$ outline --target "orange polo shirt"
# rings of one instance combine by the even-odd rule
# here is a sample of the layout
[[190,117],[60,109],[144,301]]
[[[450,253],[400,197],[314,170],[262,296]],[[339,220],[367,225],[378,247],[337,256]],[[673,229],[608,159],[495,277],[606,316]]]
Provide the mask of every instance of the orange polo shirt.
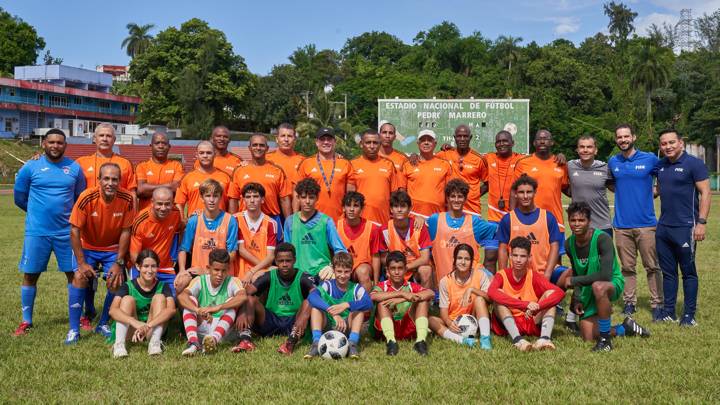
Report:
[[100,156],[96,153],[78,158],[75,161],[80,165],[85,176],[88,189],[98,186],[98,182],[99,170],[102,165],[109,162],[118,164],[121,170],[121,175],[119,188],[127,190],[133,190],[137,188],[137,185],[132,163],[127,159],[114,153],[110,158]]
[[285,197],[292,196],[292,191],[290,182],[286,178],[285,173],[280,166],[267,161],[264,165],[258,166],[251,163],[246,166],[238,167],[233,174],[228,194],[229,198],[238,200],[239,204],[238,212],[245,210],[243,196],[241,195],[242,189],[246,184],[253,182],[261,184],[265,190],[265,195],[264,202],[261,208],[262,212],[269,216],[281,215],[280,199]]
[[535,154],[533,154],[517,161],[514,178],[517,179],[524,173],[535,179],[538,183],[538,188],[535,195],[535,204],[538,208],[542,208],[551,212],[556,218],[562,232],[564,232],[564,215],[561,198],[562,198],[562,190],[569,185],[568,171],[566,165],[558,165],[554,160],[554,155],[546,160],[539,159]]
[[[231,177],[235,169],[242,164],[242,159],[237,155],[228,151],[224,157],[216,152],[213,162],[213,166],[218,169],[224,172]],[[198,169],[200,165],[198,160],[196,160],[193,167],[194,169]]]
[[453,170],[451,164],[446,160],[435,157],[429,160],[420,160],[415,167],[407,161],[403,166],[403,170],[406,181],[408,194],[410,195],[412,202],[412,212],[424,216],[429,216],[434,213],[446,211],[444,190],[447,183],[453,177]]
[[220,203],[220,209],[224,211],[227,207],[228,197],[227,193],[231,179],[226,173],[216,168],[212,173],[203,173],[198,170],[194,170],[185,175],[180,184],[176,193],[174,202],[177,204],[186,204],[188,216],[197,211],[204,209],[204,204],[200,195],[199,188],[202,183],[208,178],[212,178],[218,181],[223,188],[223,196]]
[[[135,171],[137,180],[141,180],[147,183],[156,185],[170,183],[176,181],[180,182],[184,174],[184,170],[179,161],[169,159],[164,163],[157,163],[152,158],[138,164]],[[139,209],[142,210],[150,205],[151,198],[143,198],[139,200]]]
[[134,217],[133,196],[126,190],[118,189],[112,201],[106,202],[102,196],[102,192],[97,186],[84,190],[79,197],[74,206],[69,220],[70,224],[80,229],[82,248],[97,251],[117,251],[119,240],[122,230],[131,227]]
[[398,188],[398,177],[393,162],[386,158],[378,157],[375,161],[371,161],[362,156],[351,161],[353,169],[350,183],[355,185],[357,191],[365,196],[365,206],[363,210],[363,217],[372,222],[379,224],[384,224],[388,222],[390,218],[390,212],[389,199],[390,193]]
[[[308,178],[312,178],[320,185],[321,189],[318,199],[317,205],[317,209],[329,216],[336,221],[342,214],[342,199],[346,193],[346,189],[352,170],[352,166],[350,161],[338,156],[334,160],[320,160],[322,169],[318,166],[317,155],[314,155],[303,160],[298,169],[298,182],[303,179]],[[335,167],[333,176],[333,164]]]
[[439,158],[444,159],[450,162],[453,168],[453,178],[459,178],[466,182],[470,187],[467,199],[464,205],[464,210],[472,214],[481,215],[480,190],[482,183],[482,179],[487,177],[487,168],[485,162],[480,154],[471,149],[465,156],[461,157],[456,149],[442,151],[435,154]]

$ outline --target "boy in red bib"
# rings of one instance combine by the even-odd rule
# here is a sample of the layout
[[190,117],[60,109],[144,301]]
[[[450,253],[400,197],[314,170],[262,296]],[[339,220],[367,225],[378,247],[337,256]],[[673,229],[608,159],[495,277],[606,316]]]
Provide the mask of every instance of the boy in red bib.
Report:
[[375,286],[371,294],[371,299],[376,303],[377,313],[375,320],[375,330],[381,330],[387,342],[387,355],[392,356],[397,355],[399,350],[396,339],[416,339],[413,349],[419,354],[425,357],[428,353],[426,339],[429,325],[428,316],[430,302],[434,297],[433,291],[405,279],[407,258],[401,251],[392,251],[387,255],[386,264],[388,279]]
[[[541,274],[530,269],[531,257],[531,241],[525,237],[515,237],[510,243],[510,251],[511,267],[499,271],[494,278],[488,290],[489,297],[495,304],[494,316],[492,318],[492,328],[494,333],[500,336],[509,335],[515,347],[521,351],[542,350],[554,350],[555,347],[551,340],[552,330],[554,325],[555,307],[564,298],[565,293]],[[539,336],[538,340],[533,345],[521,336]]]

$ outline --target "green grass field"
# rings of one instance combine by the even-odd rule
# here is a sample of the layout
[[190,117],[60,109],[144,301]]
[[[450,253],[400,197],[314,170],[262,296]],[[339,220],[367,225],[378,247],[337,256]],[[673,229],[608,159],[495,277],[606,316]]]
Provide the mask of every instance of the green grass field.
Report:
[[[148,358],[145,346],[129,346],[130,358],[113,361],[110,348],[99,335],[84,333],[79,345],[67,348],[61,344],[67,330],[67,295],[64,275],[50,270],[40,280],[34,318],[35,328],[28,337],[16,338],[10,335],[20,320],[18,259],[22,248],[23,214],[13,205],[11,196],[0,196],[0,256],[4,283],[0,283],[3,314],[0,321],[0,402],[161,402],[328,403],[470,403],[489,402],[512,403],[598,403],[602,402],[645,403],[674,402],[717,403],[720,398],[720,370],[718,350],[720,339],[720,317],[712,305],[720,300],[720,277],[715,267],[720,261],[720,225],[711,217],[707,241],[699,245],[700,298],[697,329],[681,329],[676,325],[654,325],[650,321],[644,277],[639,277],[640,311],[636,320],[651,329],[653,335],[650,339],[615,338],[615,352],[603,354],[590,353],[592,345],[572,336],[557,324],[554,334],[557,352],[519,353],[504,339],[493,337],[494,350],[490,353],[458,346],[440,339],[430,339],[430,357],[420,358],[414,353],[409,342],[402,342],[399,357],[386,359],[384,343],[363,340],[360,361],[307,361],[301,357],[308,346],[300,346],[295,355],[287,359],[275,352],[282,339],[258,340],[258,351],[248,354],[231,354],[224,345],[216,355],[188,359],[179,356],[184,344],[174,327],[169,335],[165,354],[156,358]],[[720,204],[720,197],[714,197],[714,204]],[[621,321],[619,315],[613,318],[614,323]]]

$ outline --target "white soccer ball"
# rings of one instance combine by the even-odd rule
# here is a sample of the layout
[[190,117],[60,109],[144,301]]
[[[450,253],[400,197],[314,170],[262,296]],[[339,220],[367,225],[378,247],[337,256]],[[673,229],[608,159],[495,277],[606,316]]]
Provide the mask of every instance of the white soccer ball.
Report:
[[456,323],[460,329],[460,333],[463,337],[467,338],[476,337],[478,330],[478,322],[476,318],[471,315],[465,314],[457,317],[455,320]]
[[347,337],[342,332],[334,331],[329,331],[323,334],[320,339],[318,344],[318,348],[320,356],[325,359],[340,359],[346,356],[348,352],[349,344]]

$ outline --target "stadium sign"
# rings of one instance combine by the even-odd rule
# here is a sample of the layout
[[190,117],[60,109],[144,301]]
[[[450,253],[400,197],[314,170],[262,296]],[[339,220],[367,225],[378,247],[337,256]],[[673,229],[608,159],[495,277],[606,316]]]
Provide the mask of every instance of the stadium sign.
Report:
[[451,99],[447,100],[431,99],[378,99],[378,125],[389,122],[395,125],[397,133],[396,148],[405,153],[417,152],[416,134],[422,129],[431,129],[437,134],[439,146],[445,143],[454,144],[453,134],[456,127],[461,124],[469,125],[473,134],[471,146],[481,153],[494,152],[494,137],[498,131],[505,129],[512,133],[515,141],[514,151],[521,153],[529,153],[529,99]]

